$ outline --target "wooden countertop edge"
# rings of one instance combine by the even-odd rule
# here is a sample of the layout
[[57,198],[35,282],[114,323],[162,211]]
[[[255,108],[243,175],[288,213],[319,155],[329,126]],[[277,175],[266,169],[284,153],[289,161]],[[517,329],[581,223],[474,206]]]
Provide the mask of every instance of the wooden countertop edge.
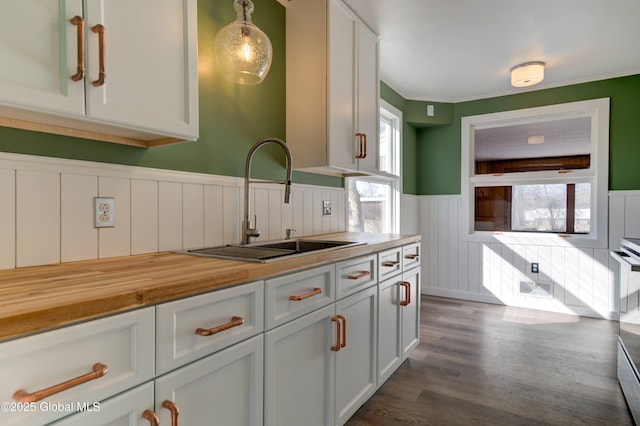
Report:
[[[375,242],[369,242],[365,245],[346,248],[335,251],[320,252],[267,263],[252,263],[199,257],[165,252],[89,261],[74,262],[46,267],[21,268],[14,270],[0,271],[0,296],[3,291],[11,291],[14,298],[21,297],[20,291],[24,291],[24,300],[31,301],[18,308],[15,304],[0,309],[0,340],[6,340],[24,335],[157,304],[279,275],[365,255],[420,241],[420,235],[397,235]],[[133,270],[149,278],[136,278],[136,272],[131,277],[132,285],[116,285],[112,288],[102,288],[99,283],[87,289],[88,280],[106,281],[115,276],[120,276],[119,280],[128,280],[129,275],[121,271],[118,265],[136,264]],[[8,289],[1,284],[11,275],[35,284],[43,282],[57,283],[63,277],[66,282],[54,288],[49,286],[40,291],[33,290],[27,285],[23,290],[17,286]],[[188,276],[165,277],[161,272],[178,263],[191,267]],[[348,240],[353,234],[339,233],[322,236]],[[51,293],[63,300],[53,300]],[[160,265],[164,259],[168,265]],[[74,297],[65,298],[66,293]]]

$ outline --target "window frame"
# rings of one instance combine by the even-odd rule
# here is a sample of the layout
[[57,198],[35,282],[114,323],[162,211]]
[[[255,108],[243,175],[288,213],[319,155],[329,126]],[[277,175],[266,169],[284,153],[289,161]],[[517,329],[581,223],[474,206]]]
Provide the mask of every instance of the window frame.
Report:
[[[608,179],[609,157],[609,114],[610,102],[609,98],[597,99],[473,116],[461,117],[461,197],[460,234],[465,241],[476,242],[531,243],[546,245],[572,245],[578,247],[607,248],[608,244]],[[490,127],[539,122],[552,119],[580,117],[587,116],[591,117],[591,163],[588,169],[571,170],[570,173],[554,171],[541,171],[506,173],[496,175],[475,173],[474,139],[474,130]],[[552,183],[564,184],[571,183],[591,183],[591,228],[589,234],[575,234],[523,231],[475,231],[475,186],[509,186],[521,184],[550,184]]]
[[[399,170],[395,174],[380,170],[378,175],[353,176],[345,178],[345,191],[348,191],[348,181],[363,181],[381,184],[388,184],[391,189],[390,225],[391,233],[399,233],[400,227],[400,195],[402,192],[402,138],[403,116],[402,111],[380,98],[379,111],[380,109],[379,124],[385,118],[390,120],[394,129],[393,136],[396,142],[396,149],[392,156],[398,158],[392,158],[392,161],[397,161]],[[380,150],[378,150],[378,164],[380,164]],[[347,193],[347,214],[348,216],[348,204],[349,202]],[[347,229],[349,225],[347,217]]]

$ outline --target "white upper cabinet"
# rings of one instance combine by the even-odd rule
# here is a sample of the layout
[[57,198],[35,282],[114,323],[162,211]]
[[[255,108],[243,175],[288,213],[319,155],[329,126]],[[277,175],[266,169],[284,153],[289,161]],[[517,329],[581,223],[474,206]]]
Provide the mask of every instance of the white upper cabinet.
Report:
[[287,142],[293,152],[294,168],[317,172],[338,174],[353,173],[378,174],[379,170],[378,162],[379,48],[378,37],[340,0],[301,0],[289,3],[286,11],[287,63]]
[[36,0],[32,1],[8,0],[0,4],[0,60],[3,64],[0,74],[0,125],[134,145],[151,146],[180,141],[198,139],[197,38],[197,17],[196,0],[84,0]]

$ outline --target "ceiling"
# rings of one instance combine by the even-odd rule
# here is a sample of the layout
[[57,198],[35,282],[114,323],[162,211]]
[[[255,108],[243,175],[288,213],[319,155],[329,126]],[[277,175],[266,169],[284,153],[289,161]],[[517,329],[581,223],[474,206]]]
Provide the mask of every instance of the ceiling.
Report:
[[[640,73],[640,51],[637,44],[640,39],[640,0],[541,0],[535,1],[507,0],[343,0],[380,36],[380,65],[381,79],[406,99],[440,102],[457,102]],[[510,87],[510,69],[515,65],[530,61],[542,61],[546,62],[545,79],[541,84],[526,89]]]

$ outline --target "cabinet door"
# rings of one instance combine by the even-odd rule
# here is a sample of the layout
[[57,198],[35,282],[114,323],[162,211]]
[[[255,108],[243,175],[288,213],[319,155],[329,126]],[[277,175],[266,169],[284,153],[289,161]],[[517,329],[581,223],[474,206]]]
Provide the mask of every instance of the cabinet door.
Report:
[[331,320],[334,314],[335,306],[331,305],[313,312],[266,333],[265,340],[265,426],[327,426],[333,423],[333,383],[335,358],[330,346],[335,345],[337,338],[334,324]]
[[329,11],[328,53],[329,57],[328,99],[328,156],[330,165],[348,170],[357,171],[355,126],[356,66],[356,41],[358,24],[357,17],[339,0],[327,0]]
[[343,425],[376,390],[377,326],[377,287],[372,287],[336,303],[336,314],[344,316],[343,339],[345,346],[336,352],[335,405],[335,425]]
[[401,318],[399,292],[400,277],[395,277],[383,282],[379,284],[378,289],[379,296],[378,299],[378,369],[378,386],[382,385],[399,366],[402,360],[401,339]]
[[358,40],[357,55],[358,61],[356,82],[358,86],[357,105],[357,122],[356,126],[357,132],[366,134],[366,157],[358,160],[358,171],[379,174],[378,148],[379,142],[379,92],[378,59],[379,45],[377,36],[367,28],[361,21],[358,26]]
[[131,390],[99,403],[89,403],[85,411],[72,415],[52,424],[56,426],[81,426],[92,425],[115,426],[124,426],[149,425],[148,421],[143,418],[143,412],[148,409],[153,411],[154,403],[154,393],[153,382],[149,382]]
[[[169,135],[180,135],[189,136],[197,134],[197,23],[196,0],[86,0],[87,42],[87,74],[86,78],[87,102],[87,116],[122,126],[151,131],[162,131]],[[99,79],[99,37],[90,30],[97,24],[105,26],[105,68],[106,78],[103,85],[94,88],[93,82]]]
[[263,336],[259,335],[156,379],[156,403],[155,412],[159,415],[161,425],[172,425],[170,411],[162,406],[167,400],[175,403],[179,409],[179,423],[184,426],[196,426],[217,424],[228,426],[258,426],[263,424]]
[[[406,295],[403,294],[402,298],[403,302],[401,307],[402,315],[402,360],[406,359],[410,350],[417,346],[419,342],[420,334],[420,268],[418,267],[407,272],[403,273],[403,282],[410,296],[408,301]],[[405,293],[403,287],[400,292]]]
[[0,103],[15,106],[33,111],[51,111],[76,115],[84,115],[84,88],[82,83],[72,81],[70,77],[77,72],[77,27],[71,24],[70,19],[77,15],[82,15],[82,0],[4,0],[0,5],[0,92]]

